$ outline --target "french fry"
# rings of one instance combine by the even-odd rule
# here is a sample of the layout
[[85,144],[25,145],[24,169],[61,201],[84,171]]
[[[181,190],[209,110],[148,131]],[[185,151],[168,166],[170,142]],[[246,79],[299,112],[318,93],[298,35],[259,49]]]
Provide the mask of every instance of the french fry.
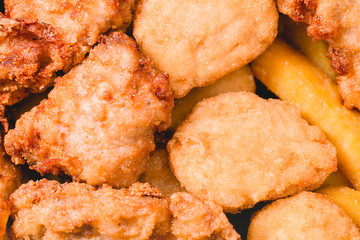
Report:
[[328,49],[328,44],[322,40],[313,41],[313,39],[307,35],[307,32],[304,26],[294,22],[287,16],[283,16],[283,22],[285,37],[288,42],[293,46],[300,51],[307,57],[316,65],[321,69],[334,81],[336,81],[336,77],[337,75],[331,66],[331,60],[327,57]]
[[329,139],[335,146],[338,152],[338,165],[340,169],[353,185],[356,189],[360,190],[360,113],[358,112],[349,110],[342,105],[341,98],[337,90],[337,85],[323,72],[303,55],[278,38],[265,52],[254,61],[251,66],[254,74],[266,86],[279,97],[299,107],[303,117],[311,123],[320,127],[327,135]]
[[357,225],[359,228],[360,226],[360,192],[356,190],[343,186],[328,186],[330,187],[320,188],[317,192],[327,196],[329,198],[344,210],[353,220]]
[[321,186],[321,187],[336,186],[345,186],[351,188],[353,188],[350,182],[349,181],[343,174],[340,170],[337,170],[337,171],[331,174],[330,175]]
[[218,95],[222,93],[230,92],[245,91],[255,92],[256,87],[253,75],[248,65],[232,72],[216,81],[214,84],[204,87],[195,88],[190,91],[185,97],[179,99],[175,99],[175,103],[172,112],[172,124],[170,129],[174,131],[181,121],[185,119],[186,115],[190,113],[197,102],[210,97]]

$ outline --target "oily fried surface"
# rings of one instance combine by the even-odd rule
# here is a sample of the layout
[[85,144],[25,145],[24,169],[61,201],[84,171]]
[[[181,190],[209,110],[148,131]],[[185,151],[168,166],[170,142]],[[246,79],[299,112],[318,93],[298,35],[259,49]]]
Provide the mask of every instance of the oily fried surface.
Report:
[[294,196],[284,199],[278,200],[268,205],[253,216],[249,229],[247,240],[286,240],[290,239],[294,240],[311,239],[327,240],[330,239],[360,239],[360,234],[359,230],[351,219],[345,212],[329,199],[325,196],[320,194],[308,192],[303,192]]
[[147,182],[158,189],[167,196],[169,196],[176,192],[180,192],[184,190],[181,186],[180,183],[173,174],[170,169],[169,165],[169,161],[168,154],[166,149],[158,148],[151,153],[149,158],[146,163],[145,172],[141,176],[139,182]]
[[108,36],[103,36],[98,44],[90,53],[89,57],[63,77],[57,79],[54,89],[50,92],[47,100],[43,100],[39,105],[23,115],[16,123],[15,129],[9,131],[5,138],[5,147],[8,154],[12,156],[12,161],[17,164],[27,162],[31,167],[41,173],[49,173],[58,174],[63,172],[73,177],[74,180],[81,180],[93,185],[104,183],[117,187],[128,186],[135,182],[144,170],[149,153],[155,149],[154,136],[154,130],[164,130],[169,127],[171,119],[170,115],[173,104],[173,100],[166,75],[157,73],[153,71],[147,59],[138,52],[135,42],[124,34],[116,31]]
[[170,215],[168,202],[159,191],[147,184],[134,184],[128,189],[115,190],[106,184],[97,189],[82,183],[69,183],[61,184],[55,181],[42,180],[38,182],[31,181],[21,186],[11,197],[12,216],[14,220],[12,230],[15,236],[20,239],[125,239],[147,239],[151,236],[163,235],[169,231]]
[[9,202],[0,198],[0,238],[2,239],[6,239],[7,235],[6,230],[6,224],[7,224],[10,213],[10,206]]
[[274,39],[277,33],[277,26],[278,14],[274,0],[255,0],[251,1],[237,0],[225,0],[221,1],[211,0],[194,1],[190,0],[140,0],[137,6],[134,19],[134,35],[142,51],[150,57],[157,68],[169,74],[171,87],[176,98],[186,95],[194,87],[209,85],[221,77],[248,63],[264,51]]
[[170,165],[175,175],[185,189],[199,198],[213,201],[221,205],[225,211],[234,211],[251,207],[260,201],[275,199],[297,193],[303,190],[317,188],[331,172],[335,171],[337,162],[335,147],[328,141],[324,133],[316,126],[309,126],[307,122],[301,118],[299,110],[283,101],[271,99],[266,100],[248,92],[240,92],[238,93],[228,93],[204,100],[196,105],[193,111],[180,125],[168,145],[170,160]]
[[201,239],[234,240],[240,239],[240,235],[236,233],[233,227],[229,222],[221,207],[213,202],[209,201],[203,201],[186,192],[179,192],[171,195],[170,202],[170,211],[173,216],[172,227],[171,226],[172,232],[176,239]]
[[6,11],[6,16],[17,21],[8,19],[0,15],[0,104],[11,105],[24,98],[31,92],[41,92],[51,85],[59,70],[67,72],[70,68],[84,59],[85,55],[96,42],[100,34],[112,28],[121,28],[127,26],[131,22],[134,5],[134,0],[118,0],[110,1],[106,0],[96,1],[54,1],[24,1],[11,0],[5,1]]
[[360,110],[360,66],[358,63],[360,60],[360,1],[346,0],[341,1],[333,0],[277,0],[279,11],[290,16],[294,21],[301,22],[308,24],[307,34],[315,39],[325,39],[330,45],[329,54],[334,70],[340,75],[337,79],[339,86],[339,90],[344,100],[344,105],[350,108],[356,107]]

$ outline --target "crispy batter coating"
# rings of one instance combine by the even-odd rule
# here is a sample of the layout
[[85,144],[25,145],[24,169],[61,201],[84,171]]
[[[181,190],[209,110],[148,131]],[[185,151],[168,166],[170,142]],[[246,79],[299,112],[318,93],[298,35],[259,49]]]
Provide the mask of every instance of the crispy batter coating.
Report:
[[6,227],[10,214],[10,206],[9,202],[0,198],[0,238],[2,239],[6,239],[7,235],[6,231]]
[[44,179],[38,182],[31,181],[21,186],[11,197],[12,216],[14,220],[12,230],[16,237],[20,239],[131,239],[149,239],[149,237],[162,236],[169,232],[170,224],[170,215],[168,202],[161,192],[147,184],[134,183],[129,189],[116,190],[105,184],[97,189],[89,185],[81,183],[68,183],[62,184]]
[[174,218],[172,224],[172,232],[176,239],[183,239],[204,240],[208,239],[225,240],[240,240],[240,236],[229,222],[221,207],[213,202],[209,201],[203,201],[186,192],[180,192],[172,195],[170,199],[170,211]]
[[254,215],[250,225],[247,240],[304,240],[302,239],[325,240],[334,239],[341,240],[360,239],[360,234],[359,230],[349,216],[339,207],[324,195],[310,192],[303,192],[285,199],[278,200],[266,206]]
[[360,2],[352,0],[344,0],[340,1],[334,0],[277,0],[279,11],[290,16],[294,21],[301,22],[308,24],[307,34],[315,39],[324,39],[330,44],[328,57],[330,57],[333,69],[340,75],[337,79],[339,86],[339,90],[344,100],[344,105],[350,108],[356,107],[360,110],[360,21]]
[[139,181],[145,183],[147,182],[158,189],[168,197],[174,193],[184,191],[179,182],[173,174],[169,166],[169,160],[167,150],[158,147],[155,151],[150,154],[150,158],[146,163],[145,171],[141,177]]
[[107,36],[103,36],[98,44],[90,53],[89,57],[63,77],[57,79],[54,89],[50,92],[47,100],[43,100],[39,105],[23,115],[16,123],[15,129],[9,131],[5,138],[5,147],[8,154],[12,156],[12,161],[21,165],[26,161],[35,170],[41,173],[49,173],[58,174],[63,172],[71,176],[76,180],[84,181],[95,186],[105,182],[115,187],[123,187],[128,186],[135,182],[144,170],[146,160],[155,147],[153,134],[155,130],[164,130],[169,127],[171,119],[170,115],[173,104],[173,98],[169,89],[167,76],[153,71],[147,58],[139,54],[136,44],[133,40],[121,32],[115,32]]
[[260,201],[270,200],[295,194],[303,190],[318,188],[330,173],[335,171],[337,162],[335,147],[330,143],[323,132],[317,126],[311,126],[301,117],[298,109],[280,100],[266,100],[248,92],[240,92],[238,93],[227,93],[202,101],[196,105],[193,111],[180,125],[168,145],[168,149],[170,157],[170,165],[176,177],[187,191],[202,199],[211,200],[221,205],[225,211],[236,212],[237,210],[251,207]]
[[29,92],[40,92],[45,90],[54,80],[58,71],[67,72],[73,66],[81,62],[101,33],[113,28],[122,28],[130,23],[134,6],[134,0],[125,0],[77,1],[65,0],[27,1],[10,0],[5,1],[6,9],[6,16],[18,21],[7,19],[0,15],[0,104],[11,105],[26,97]]
[[176,98],[181,97],[187,94],[192,88],[208,85],[227,74],[250,62],[265,50],[274,39],[277,33],[278,12],[273,0],[255,0],[251,1],[237,0],[202,0],[198,1],[186,0],[140,0],[136,8],[134,24],[134,35],[142,51],[150,57],[157,68],[169,74],[171,87]]

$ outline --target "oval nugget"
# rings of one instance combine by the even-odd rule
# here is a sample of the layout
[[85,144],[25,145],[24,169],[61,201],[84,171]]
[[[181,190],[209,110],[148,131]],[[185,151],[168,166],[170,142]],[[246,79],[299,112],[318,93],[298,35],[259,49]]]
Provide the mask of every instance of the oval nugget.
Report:
[[297,193],[304,190],[315,189],[323,182],[330,173],[336,170],[337,161],[335,148],[327,139],[324,133],[317,126],[311,126],[301,117],[298,109],[280,100],[265,100],[252,93],[244,92],[228,93],[204,100],[196,105],[193,111],[178,128],[168,146],[170,158],[170,165],[177,178],[185,189],[201,199],[211,200],[221,205],[225,211],[232,212],[251,207],[261,201],[276,199]]

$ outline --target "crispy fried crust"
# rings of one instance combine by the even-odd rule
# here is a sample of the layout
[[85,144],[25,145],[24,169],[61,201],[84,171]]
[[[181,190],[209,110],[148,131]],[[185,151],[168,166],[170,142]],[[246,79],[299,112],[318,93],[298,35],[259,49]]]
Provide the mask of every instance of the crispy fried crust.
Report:
[[255,214],[252,218],[247,239],[250,240],[286,240],[290,239],[294,240],[311,239],[327,240],[330,239],[360,239],[360,234],[359,230],[349,216],[339,207],[324,195],[308,192],[303,192],[299,194],[289,198],[278,200],[268,205]]
[[37,182],[31,181],[21,186],[16,192],[11,195],[12,216],[14,220],[12,230],[15,236],[20,239],[125,239],[148,239],[152,237],[165,235],[170,230],[170,219],[169,204],[160,191],[147,184],[134,184],[128,189],[116,190],[107,185],[103,185],[98,189],[82,183],[69,183],[61,184],[55,181],[44,180]]
[[356,108],[360,109],[360,65],[358,64],[360,60],[360,29],[359,24],[360,14],[360,5],[359,1],[347,0],[340,1],[334,0],[277,0],[279,11],[290,16],[294,21],[308,23],[307,34],[315,39],[325,39],[330,45],[328,57],[331,59],[333,69],[340,75],[337,79],[339,86],[339,90],[344,100],[344,105],[350,108]]
[[251,207],[260,201],[270,200],[298,193],[303,190],[318,188],[330,173],[336,170],[337,161],[335,148],[328,140],[323,132],[317,126],[311,126],[301,117],[298,109],[282,101],[273,99],[267,100],[261,98],[252,93],[244,92],[228,93],[204,100],[196,105],[193,111],[180,125],[168,145],[170,160],[170,165],[175,175],[185,189],[199,198],[213,201],[221,205],[225,211],[237,212],[237,210]]
[[209,85],[215,82],[216,80],[250,62],[265,50],[277,35],[277,28],[278,14],[274,0],[254,0],[250,1],[238,0],[225,0],[221,1],[209,0],[194,1],[190,0],[140,0],[136,9],[134,24],[134,35],[142,51],[150,57],[157,68],[169,74],[171,87],[174,92],[174,96],[178,98],[187,94],[192,88]]
[[128,186],[135,182],[144,170],[146,161],[150,152],[154,150],[154,130],[162,131],[169,127],[171,119],[170,115],[173,104],[173,98],[168,87],[167,76],[153,71],[148,60],[138,52],[136,43],[120,31],[101,38],[99,44],[91,51],[89,56],[84,62],[73,69],[65,76],[57,79],[54,89],[50,93],[48,99],[43,101],[29,112],[23,115],[16,123],[15,129],[9,131],[5,138],[5,147],[13,162],[22,164],[26,161],[34,169],[41,173],[49,173],[57,174],[64,172],[77,180],[81,180],[93,185],[104,183],[117,187]]
[[70,68],[84,60],[85,55],[96,42],[100,34],[112,28],[120,28],[126,26],[131,22],[134,5],[134,0],[75,1],[25,1],[9,0],[5,1],[6,9],[6,16],[16,20],[11,20],[0,16],[0,104],[12,105],[27,96],[29,92],[39,92],[43,91],[52,84],[58,71],[68,72]]
[[181,187],[180,183],[173,174],[170,169],[169,165],[169,161],[168,154],[166,149],[158,148],[153,152],[151,153],[149,159],[146,164],[145,171],[141,177],[139,181],[144,183],[147,182],[153,186],[161,190],[166,196],[170,196],[174,193],[183,191],[184,189]]
[[240,236],[229,222],[221,207],[213,202],[209,201],[203,201],[186,192],[180,192],[172,195],[170,199],[170,211],[173,216],[172,227],[172,233],[176,239],[190,239],[203,240],[207,239],[226,240],[240,240]]

